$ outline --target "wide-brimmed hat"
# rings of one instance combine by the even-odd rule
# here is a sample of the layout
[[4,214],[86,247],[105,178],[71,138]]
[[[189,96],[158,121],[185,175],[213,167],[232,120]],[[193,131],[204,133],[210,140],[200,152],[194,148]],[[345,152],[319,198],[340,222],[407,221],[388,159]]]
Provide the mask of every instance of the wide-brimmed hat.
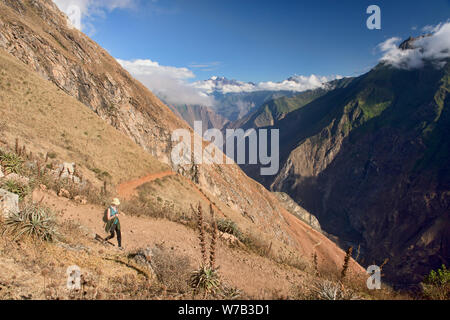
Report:
[[114,198],[111,203],[113,205],[120,205],[120,200],[118,198]]

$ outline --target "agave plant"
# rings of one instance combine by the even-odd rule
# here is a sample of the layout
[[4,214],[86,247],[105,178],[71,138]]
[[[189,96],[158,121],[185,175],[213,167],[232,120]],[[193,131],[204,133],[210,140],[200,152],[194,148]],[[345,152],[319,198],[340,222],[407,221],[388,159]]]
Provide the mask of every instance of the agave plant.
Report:
[[206,266],[202,266],[197,270],[192,273],[190,280],[190,284],[192,288],[193,288],[195,292],[202,291],[205,293],[205,297],[208,295],[217,293],[220,289],[221,282],[218,275],[217,270],[210,268]]
[[2,165],[5,169],[6,173],[10,174],[11,173],[19,174],[22,172],[24,160],[21,157],[14,153],[4,153],[0,152],[0,161]]
[[54,214],[50,209],[34,204],[28,204],[24,209],[19,212],[10,214],[4,221],[4,233],[6,232],[13,235],[15,240],[24,236],[33,237],[43,241],[53,241],[57,235],[56,220]]
[[241,299],[242,291],[234,287],[231,287],[225,284],[222,284],[222,288],[221,299],[230,300],[234,300]]
[[342,283],[337,283],[327,280],[319,280],[314,283],[312,290],[313,298],[319,300],[355,300],[359,298],[353,291],[344,287]]

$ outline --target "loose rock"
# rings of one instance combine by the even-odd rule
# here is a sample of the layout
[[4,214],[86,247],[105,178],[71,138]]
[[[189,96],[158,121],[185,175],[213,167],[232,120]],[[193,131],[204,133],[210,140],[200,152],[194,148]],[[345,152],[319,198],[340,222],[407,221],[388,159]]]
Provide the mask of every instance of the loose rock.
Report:
[[0,212],[2,212],[5,217],[8,217],[10,214],[19,212],[19,196],[16,194],[6,191],[8,190],[0,189]]

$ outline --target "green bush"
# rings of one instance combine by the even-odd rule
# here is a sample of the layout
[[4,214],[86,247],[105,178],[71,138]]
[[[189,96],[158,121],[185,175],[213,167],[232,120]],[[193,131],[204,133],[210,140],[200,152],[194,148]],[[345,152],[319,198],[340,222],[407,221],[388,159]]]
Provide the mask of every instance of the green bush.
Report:
[[436,271],[432,270],[428,276],[426,276],[422,284],[423,286],[423,292],[426,298],[436,300],[450,300],[450,270],[448,270],[444,264],[442,267]]
[[50,151],[52,152],[48,152],[47,155],[47,157],[50,159],[55,159],[57,156],[56,152]]
[[242,239],[242,233],[239,229],[235,222],[229,219],[219,219],[217,222],[217,228],[222,232],[228,233],[233,235],[239,239]]
[[57,235],[56,220],[54,213],[50,209],[37,204],[30,203],[26,205],[24,209],[17,213],[14,213],[5,219],[4,224],[4,233],[12,234],[15,240],[24,236],[29,236],[44,241],[53,241]]
[[103,170],[96,168],[94,168],[90,170],[92,171],[96,174],[96,178],[102,181],[106,181],[105,180],[111,179],[111,175],[106,171],[101,171]]

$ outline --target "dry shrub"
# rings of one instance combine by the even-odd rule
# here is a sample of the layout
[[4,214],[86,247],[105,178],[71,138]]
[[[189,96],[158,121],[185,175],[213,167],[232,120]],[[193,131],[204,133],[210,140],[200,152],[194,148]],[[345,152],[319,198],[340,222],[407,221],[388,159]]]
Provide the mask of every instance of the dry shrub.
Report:
[[121,207],[123,211],[132,216],[141,216],[150,217],[158,219],[165,219],[173,222],[182,223],[192,228],[195,228],[195,223],[192,218],[192,217],[182,212],[177,212],[174,207],[173,203],[167,202],[159,203],[150,199],[142,199],[138,197],[134,197],[134,198],[130,200],[126,200],[122,201]]
[[1,134],[8,128],[6,120],[0,120],[0,134]]
[[300,256],[296,253],[290,252],[286,255],[279,255],[272,258],[275,261],[282,264],[295,268],[299,270],[304,271],[308,268],[309,265],[307,261],[306,261]]
[[169,250],[163,246],[157,246],[152,251],[152,256],[151,265],[159,281],[170,291],[184,293],[188,291],[188,281],[192,267],[189,257],[179,254],[172,250]]
[[86,199],[90,203],[99,205],[103,206],[108,205],[111,196],[109,193],[105,193],[98,189],[93,186],[88,180],[83,183],[78,183],[74,182],[70,179],[66,178],[63,179],[57,178],[49,174],[44,174],[37,182],[44,185],[48,188],[55,191],[57,194],[63,189],[68,191],[69,197],[72,201],[75,197],[80,196]]
[[261,256],[266,257],[270,257],[271,253],[271,243],[260,237],[250,232],[247,233],[242,235],[242,236],[239,240],[244,243],[249,250]]
[[125,299],[138,300],[143,300],[154,299],[157,295],[154,289],[149,281],[145,277],[137,276],[129,274],[125,275],[108,278],[108,285],[105,289],[100,292],[98,299],[106,299],[121,300]]

